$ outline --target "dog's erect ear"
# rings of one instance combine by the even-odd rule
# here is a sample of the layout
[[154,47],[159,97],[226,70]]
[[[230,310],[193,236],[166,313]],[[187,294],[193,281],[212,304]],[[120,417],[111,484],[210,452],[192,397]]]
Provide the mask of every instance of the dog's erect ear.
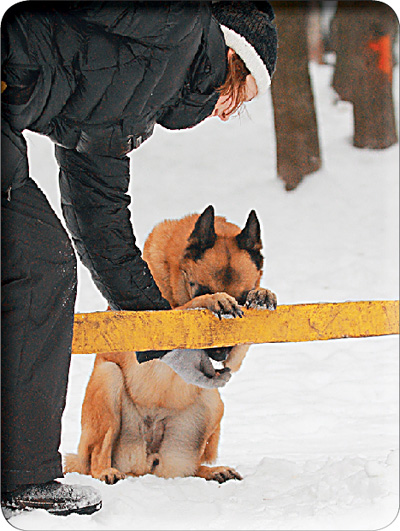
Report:
[[236,238],[239,248],[245,250],[250,251],[259,250],[262,248],[261,239],[261,234],[260,225],[256,214],[254,210],[252,210],[249,215],[246,224],[244,228],[240,234],[236,236]]
[[216,239],[216,235],[214,225],[214,209],[212,205],[209,205],[204,211],[197,220],[193,231],[188,240],[188,245],[185,253],[185,257],[190,258],[196,261],[200,259],[206,250],[214,246]]
[[260,252],[262,248],[260,223],[254,210],[252,210],[249,215],[246,224],[241,233],[236,236],[236,240],[239,248],[248,251],[251,257],[258,269],[261,269],[263,264],[263,258]]

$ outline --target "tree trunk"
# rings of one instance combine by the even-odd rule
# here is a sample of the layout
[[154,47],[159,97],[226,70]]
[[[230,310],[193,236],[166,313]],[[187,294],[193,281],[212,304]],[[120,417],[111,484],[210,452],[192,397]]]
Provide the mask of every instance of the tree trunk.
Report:
[[277,151],[277,169],[278,175],[286,184],[286,190],[293,190],[302,180],[304,176],[318,170],[321,164],[316,115],[308,65],[307,29],[308,13],[307,1],[284,1],[278,0],[272,2],[275,13],[279,40],[277,68],[273,79],[271,89],[274,112],[274,117]]
[[374,1],[339,1],[332,27],[334,48],[336,52],[336,65],[332,83],[333,87],[341,99],[353,103],[354,127],[354,146],[362,148],[385,149],[398,141],[397,137],[392,90],[393,59],[392,55],[393,43],[398,27],[397,17],[386,4]]

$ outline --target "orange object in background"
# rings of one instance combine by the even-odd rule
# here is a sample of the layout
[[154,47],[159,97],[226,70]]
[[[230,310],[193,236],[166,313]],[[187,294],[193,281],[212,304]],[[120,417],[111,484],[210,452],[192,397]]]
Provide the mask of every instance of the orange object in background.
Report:
[[381,71],[389,76],[390,80],[392,80],[393,65],[392,52],[392,43],[390,35],[386,34],[378,39],[369,41],[367,46],[372,50],[378,54],[378,61],[377,66]]

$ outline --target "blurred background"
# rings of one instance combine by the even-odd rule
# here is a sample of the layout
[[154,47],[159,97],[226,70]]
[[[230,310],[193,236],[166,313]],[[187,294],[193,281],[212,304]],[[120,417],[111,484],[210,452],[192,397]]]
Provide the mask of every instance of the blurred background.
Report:
[[340,100],[350,102],[353,106],[353,118],[354,124],[353,145],[360,148],[385,149],[396,143],[398,139],[396,128],[393,99],[393,67],[397,60],[398,21],[395,13],[387,4],[373,1],[322,1],[312,0],[307,2],[289,1],[273,1],[279,35],[279,59],[272,85],[272,91],[277,149],[277,171],[289,190],[295,189],[304,176],[319,169],[323,160],[319,142],[319,126],[316,114],[313,89],[310,80],[308,61],[333,65],[331,84]]

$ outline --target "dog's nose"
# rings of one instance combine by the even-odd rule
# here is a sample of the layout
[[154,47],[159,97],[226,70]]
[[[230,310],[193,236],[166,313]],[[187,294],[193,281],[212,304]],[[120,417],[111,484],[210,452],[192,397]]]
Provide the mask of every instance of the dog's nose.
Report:
[[219,362],[224,361],[227,359],[228,355],[232,348],[233,347],[221,347],[219,348],[215,348],[205,349],[205,351],[208,355],[210,357],[214,360]]

